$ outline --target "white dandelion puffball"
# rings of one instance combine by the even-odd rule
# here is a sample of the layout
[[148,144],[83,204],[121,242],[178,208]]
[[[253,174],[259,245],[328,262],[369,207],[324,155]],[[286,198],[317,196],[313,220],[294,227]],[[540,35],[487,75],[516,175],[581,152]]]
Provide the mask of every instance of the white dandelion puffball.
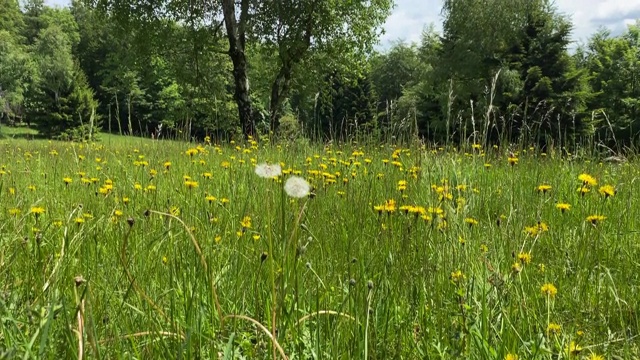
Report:
[[282,171],[280,164],[271,164],[264,163],[256,165],[255,169],[255,173],[259,176],[263,178],[273,178],[281,175]]
[[311,190],[310,184],[303,178],[295,176],[291,176],[286,182],[284,186],[285,192],[291,197],[298,198],[302,198],[308,196]]

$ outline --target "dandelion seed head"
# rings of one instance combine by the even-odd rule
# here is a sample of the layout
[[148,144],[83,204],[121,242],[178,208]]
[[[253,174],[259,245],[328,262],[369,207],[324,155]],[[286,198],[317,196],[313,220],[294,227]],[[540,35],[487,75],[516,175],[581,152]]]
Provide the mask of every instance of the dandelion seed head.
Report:
[[303,178],[296,176],[291,176],[286,182],[284,186],[284,191],[291,197],[298,198],[302,198],[307,196],[310,194],[311,188],[310,184]]
[[263,163],[256,165],[255,172],[259,177],[266,178],[273,178],[281,175],[282,173],[282,169],[280,164],[271,164]]

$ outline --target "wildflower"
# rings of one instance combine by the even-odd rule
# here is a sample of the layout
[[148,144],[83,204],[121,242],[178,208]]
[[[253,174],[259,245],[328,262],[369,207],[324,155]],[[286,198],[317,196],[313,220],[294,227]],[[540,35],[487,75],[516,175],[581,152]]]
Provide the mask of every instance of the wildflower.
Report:
[[284,186],[285,192],[290,196],[296,198],[301,198],[305,197],[309,195],[311,191],[311,187],[309,183],[304,179],[296,176],[291,176],[286,182]]
[[597,353],[591,353],[587,358],[587,360],[605,360],[604,356],[596,354]]
[[122,200],[123,204],[126,205],[130,202],[130,198],[127,197],[123,197]]
[[209,204],[212,204],[216,199],[217,198],[211,195],[207,195],[205,198],[205,200],[209,202]]
[[518,255],[518,260],[523,264],[530,264],[532,259],[532,256],[530,252],[524,253],[526,252],[520,252]]
[[84,217],[76,217],[74,220],[74,222],[78,225],[80,225],[84,223],[85,221]]
[[36,187],[34,185],[30,185],[26,188],[29,190],[34,192],[36,191]]
[[577,192],[579,192],[584,198],[585,194],[586,194],[590,192],[590,188],[584,185],[579,188],[578,188]]
[[402,191],[406,190],[407,186],[407,181],[405,180],[401,180],[399,181],[398,182],[398,187],[397,185],[398,190],[402,192]]
[[145,189],[146,192],[153,192],[157,190],[155,189],[157,189],[155,185],[148,185]]
[[167,170],[169,170],[172,164],[171,162],[167,161],[163,163],[163,167]]
[[123,216],[123,211],[119,210],[115,210],[114,212],[114,216],[119,217]]
[[512,166],[516,165],[518,163],[519,159],[517,157],[513,156],[509,156],[507,160],[508,160],[508,163]]
[[567,347],[567,353],[571,356],[575,356],[579,354],[582,350],[582,347],[573,341],[571,341],[569,345]]
[[21,212],[21,210],[17,208],[12,208],[8,210],[9,215],[12,216],[18,216]]
[[224,161],[221,163],[221,167],[227,169],[230,167],[230,162],[226,161]]
[[561,330],[561,325],[554,323],[549,323],[547,327],[547,334],[559,334]]
[[282,173],[282,169],[280,165],[281,164],[271,164],[263,163],[255,166],[255,172],[259,177],[266,178],[273,178],[281,175]]
[[67,187],[73,180],[71,179],[73,178],[68,177],[64,177],[66,178],[63,178],[63,181]]
[[587,223],[588,222],[589,222],[594,225],[597,225],[598,222],[601,222],[605,220],[606,218],[605,216],[599,215],[591,215],[586,218]]
[[600,187],[598,191],[602,195],[606,198],[613,197],[616,193],[616,191],[614,187],[610,185],[605,185],[601,187]]
[[472,218],[465,218],[464,221],[467,225],[468,223],[469,227],[471,227],[478,224],[478,221],[476,219]]
[[552,298],[557,294],[557,289],[553,284],[549,283],[545,283],[541,288],[541,290],[542,294],[548,296]]
[[61,220],[56,220],[52,222],[52,225],[55,227],[62,227],[63,223]]
[[262,235],[256,234],[255,233],[252,237],[254,241],[256,241],[260,240],[261,236]]
[[193,189],[198,187],[198,183],[196,181],[188,180],[184,182],[184,185],[189,189]]
[[224,205],[228,204],[231,201],[227,198],[221,198],[220,201],[221,204]]
[[36,219],[41,215],[45,213],[45,209],[42,207],[31,207],[30,212],[31,213],[35,215]]
[[456,271],[451,273],[451,280],[455,283],[459,282],[465,279],[465,276],[460,269]]
[[512,264],[511,269],[514,274],[521,272],[522,268],[521,262],[517,262],[517,261]]
[[519,359],[517,355],[515,354],[509,353],[505,356],[505,360],[517,360]]
[[207,179],[211,179],[213,178],[213,174],[209,172],[206,172],[202,174],[203,178]]
[[569,210],[570,210],[571,205],[567,203],[557,203],[555,207],[563,213],[564,213]]
[[198,149],[194,148],[192,148],[188,149],[185,153],[187,153],[185,154],[191,157],[197,154],[198,154]]
[[536,189],[536,191],[540,193],[545,194],[553,188],[551,186],[546,184],[541,184],[543,185],[539,185]]
[[251,228],[252,222],[251,217],[247,216],[245,216],[241,221],[241,225],[243,229],[243,231]]
[[580,174],[578,177],[579,180],[582,181],[583,186],[593,186],[597,185],[597,180],[589,174],[583,173],[584,174]]
[[182,213],[181,212],[180,208],[176,206],[172,206],[170,209],[170,214],[177,217],[178,216]]

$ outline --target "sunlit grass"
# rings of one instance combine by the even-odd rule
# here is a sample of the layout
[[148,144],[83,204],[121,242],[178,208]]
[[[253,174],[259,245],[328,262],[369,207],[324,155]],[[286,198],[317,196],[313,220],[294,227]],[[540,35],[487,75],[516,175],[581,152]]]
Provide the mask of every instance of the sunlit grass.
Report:
[[[0,314],[0,352],[9,356],[77,358],[79,353],[90,358],[174,358],[178,356],[208,358],[379,358],[568,359],[593,356],[638,358],[640,244],[637,240],[639,205],[634,194],[639,171],[635,163],[609,164],[587,159],[568,159],[530,149],[517,152],[470,147],[468,152],[425,147],[264,145],[259,143],[189,144],[106,136],[101,143],[87,145],[42,141],[0,141],[0,247]],[[311,194],[291,192],[287,180],[302,176],[312,185]],[[296,191],[307,188],[296,182]]]

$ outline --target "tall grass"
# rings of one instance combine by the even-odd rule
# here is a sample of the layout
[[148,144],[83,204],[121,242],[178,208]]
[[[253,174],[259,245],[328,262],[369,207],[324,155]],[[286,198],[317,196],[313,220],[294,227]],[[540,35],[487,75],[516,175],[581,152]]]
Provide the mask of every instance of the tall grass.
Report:
[[[341,359],[438,358],[501,359],[516,355],[523,359],[576,359],[594,355],[630,359],[639,357],[640,246],[637,241],[640,209],[635,193],[638,168],[634,162],[615,164],[526,148],[509,155],[509,149],[472,147],[455,151],[414,145],[410,147],[338,145],[201,144],[188,155],[188,143],[108,138],[101,144],[6,140],[1,142],[0,217],[0,356],[8,358],[270,358]],[[282,184],[293,174],[305,176],[314,187],[313,197],[301,199],[288,198]],[[285,173],[276,179],[263,179],[254,174],[255,163],[281,163]],[[577,179],[582,172],[592,175],[599,184],[588,186]],[[605,198],[598,190],[607,183],[618,192]],[[546,283],[558,289],[555,295],[541,291]],[[572,208],[562,213],[555,204],[568,203]],[[586,221],[590,215],[605,215],[605,220]],[[46,212],[38,216],[30,211],[39,206]],[[545,192],[535,190],[545,183],[552,187]],[[186,187],[185,175],[198,185]],[[510,155],[519,159],[512,166],[507,159]]]

